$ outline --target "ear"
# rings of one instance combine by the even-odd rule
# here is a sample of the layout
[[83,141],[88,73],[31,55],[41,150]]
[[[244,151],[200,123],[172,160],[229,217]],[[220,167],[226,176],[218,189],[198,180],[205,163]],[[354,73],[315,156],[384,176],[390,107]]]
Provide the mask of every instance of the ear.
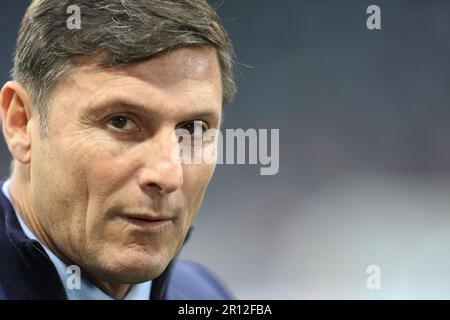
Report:
[[0,111],[2,120],[2,128],[5,139],[14,158],[23,164],[29,164],[31,157],[31,137],[30,122],[33,108],[30,97],[26,89],[16,81],[8,81],[3,87],[0,93]]

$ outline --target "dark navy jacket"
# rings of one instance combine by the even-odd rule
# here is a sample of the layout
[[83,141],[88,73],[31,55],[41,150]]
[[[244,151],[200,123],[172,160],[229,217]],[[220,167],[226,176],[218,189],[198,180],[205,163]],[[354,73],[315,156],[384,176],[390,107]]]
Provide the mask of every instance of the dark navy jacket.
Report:
[[[0,300],[49,299],[56,300],[67,299],[65,289],[56,269],[40,243],[27,237],[22,230],[13,208],[10,202],[1,191],[2,182],[0,182]],[[232,299],[231,294],[220,281],[205,268],[198,264],[192,262],[182,261],[175,259],[158,278],[152,280],[152,286],[151,293],[149,298],[157,300],[163,299],[178,300],[189,299],[193,300],[222,299]]]

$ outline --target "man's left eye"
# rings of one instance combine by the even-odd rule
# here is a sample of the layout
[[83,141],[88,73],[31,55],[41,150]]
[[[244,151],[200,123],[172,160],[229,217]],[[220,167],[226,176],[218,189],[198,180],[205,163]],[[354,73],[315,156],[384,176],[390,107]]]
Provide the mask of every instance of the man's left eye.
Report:
[[207,129],[207,125],[204,121],[196,120],[194,121],[190,121],[185,123],[182,127],[184,129],[188,131],[191,135],[195,136],[199,135],[202,136],[203,134]]
[[115,116],[111,118],[108,120],[108,124],[118,130],[123,131],[137,131],[137,126],[135,122],[131,119],[125,116],[121,115],[119,116]]

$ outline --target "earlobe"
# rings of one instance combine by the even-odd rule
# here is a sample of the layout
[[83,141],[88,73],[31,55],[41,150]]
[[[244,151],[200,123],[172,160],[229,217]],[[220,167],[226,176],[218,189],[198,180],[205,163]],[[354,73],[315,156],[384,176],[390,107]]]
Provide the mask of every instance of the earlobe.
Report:
[[2,127],[4,136],[10,150],[15,159],[24,164],[29,164],[31,157],[31,133],[28,127],[30,123],[32,107],[29,95],[26,89],[16,81],[10,81],[5,84],[2,89],[0,95],[0,104],[2,120]]

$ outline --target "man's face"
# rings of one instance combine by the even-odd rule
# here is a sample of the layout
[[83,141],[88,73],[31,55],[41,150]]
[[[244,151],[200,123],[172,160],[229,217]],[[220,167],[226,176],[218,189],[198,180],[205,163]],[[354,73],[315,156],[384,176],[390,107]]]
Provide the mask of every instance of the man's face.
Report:
[[173,160],[173,150],[179,145],[174,132],[178,128],[192,129],[193,121],[201,121],[205,128],[219,128],[222,105],[220,70],[215,49],[190,47],[176,50],[151,60],[113,70],[106,70],[91,65],[77,68],[55,88],[48,124],[48,136],[41,139],[36,122],[32,127],[32,145],[30,169],[32,196],[40,222],[54,245],[66,259],[89,271],[90,275],[117,283],[138,283],[157,277],[180,249],[190,225],[197,214],[205,191],[214,170],[214,164],[180,164]]

